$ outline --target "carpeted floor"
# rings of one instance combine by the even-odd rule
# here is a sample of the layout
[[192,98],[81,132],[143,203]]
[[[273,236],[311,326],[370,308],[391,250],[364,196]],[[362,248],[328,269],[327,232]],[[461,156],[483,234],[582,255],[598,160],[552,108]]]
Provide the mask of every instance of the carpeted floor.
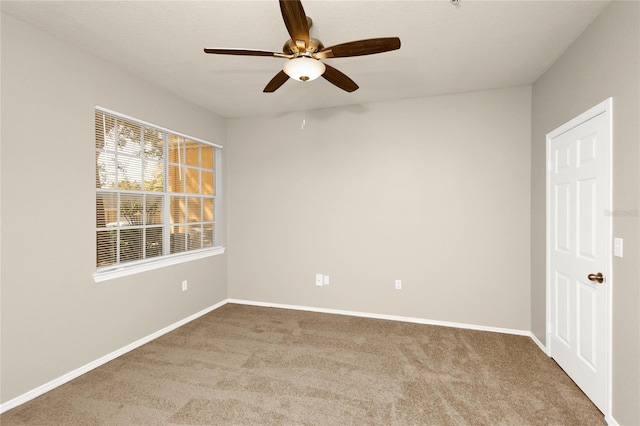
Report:
[[1,425],[158,425],[169,424],[192,425],[595,425],[605,424],[603,416],[557,365],[540,350],[528,337],[345,316],[228,304],[89,373],[0,416]]

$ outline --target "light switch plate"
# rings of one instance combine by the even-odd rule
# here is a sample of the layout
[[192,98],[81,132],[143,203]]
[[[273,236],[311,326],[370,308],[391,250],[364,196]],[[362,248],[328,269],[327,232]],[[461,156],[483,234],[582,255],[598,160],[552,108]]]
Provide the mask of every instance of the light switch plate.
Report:
[[621,238],[614,238],[614,256],[619,257],[623,257],[623,239]]

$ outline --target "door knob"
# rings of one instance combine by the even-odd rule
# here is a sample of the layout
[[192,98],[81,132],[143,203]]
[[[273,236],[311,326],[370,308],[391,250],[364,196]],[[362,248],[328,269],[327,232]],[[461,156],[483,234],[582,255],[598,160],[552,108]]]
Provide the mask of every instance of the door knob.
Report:
[[604,278],[601,272],[599,272],[595,274],[589,274],[587,278],[591,281],[596,281],[599,283],[603,283],[604,279]]

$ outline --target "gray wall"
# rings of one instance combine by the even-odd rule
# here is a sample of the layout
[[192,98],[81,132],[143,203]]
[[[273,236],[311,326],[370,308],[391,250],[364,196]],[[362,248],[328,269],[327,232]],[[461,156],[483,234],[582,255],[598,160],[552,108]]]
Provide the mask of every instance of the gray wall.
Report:
[[[300,131],[302,113],[273,117],[229,120],[228,180],[229,236],[229,292],[230,298],[383,314],[524,330],[530,330],[529,244],[530,200],[530,87],[514,88],[306,112],[306,130]],[[331,284],[327,287],[314,286],[314,273],[330,274]],[[394,290],[394,279],[403,279],[404,290]]]
[[549,132],[607,98],[613,96],[613,209],[620,211],[633,211],[635,215],[613,218],[613,236],[624,238],[624,258],[613,257],[613,416],[619,424],[632,425],[640,424],[640,259],[639,243],[640,229],[638,213],[640,207],[640,2],[612,2],[563,55],[533,86],[532,129],[532,221],[531,229],[532,253],[532,330],[540,341],[545,342],[545,136]]
[[[97,284],[92,279],[95,265],[95,169],[93,111],[99,105],[197,137],[225,145],[226,125],[224,120],[88,54],[73,48],[2,13],[2,209],[1,332],[2,386],[1,401],[5,402],[214,304],[226,298],[226,259],[223,255]],[[188,279],[190,290],[181,292],[181,282]]]

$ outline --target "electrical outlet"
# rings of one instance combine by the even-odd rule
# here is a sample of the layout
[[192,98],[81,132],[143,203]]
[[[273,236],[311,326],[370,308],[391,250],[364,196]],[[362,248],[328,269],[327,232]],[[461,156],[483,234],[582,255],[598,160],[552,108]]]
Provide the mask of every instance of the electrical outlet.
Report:
[[396,280],[395,281],[395,289],[397,290],[401,290],[402,288],[402,281],[398,279]]
[[328,275],[324,275],[323,278],[323,284],[325,285],[329,285],[330,283],[330,277]]
[[183,281],[182,282],[182,291],[186,291],[188,288],[188,282],[189,281],[185,280]]
[[321,274],[316,274],[316,281],[315,279],[316,286],[323,286],[323,275]]

